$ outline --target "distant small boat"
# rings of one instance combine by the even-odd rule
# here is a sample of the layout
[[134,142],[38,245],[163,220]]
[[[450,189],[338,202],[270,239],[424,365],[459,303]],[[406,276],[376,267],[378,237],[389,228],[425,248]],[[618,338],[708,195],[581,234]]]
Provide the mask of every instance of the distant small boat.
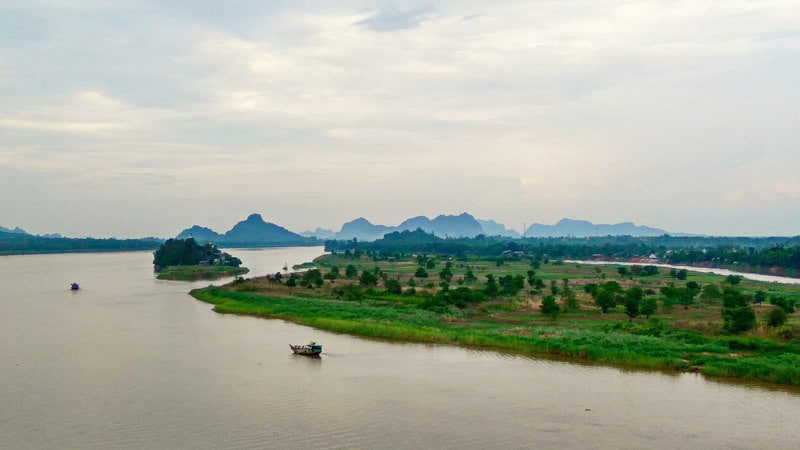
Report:
[[74,282],[72,283],[71,284],[71,290],[79,290],[79,284]]
[[294,345],[290,344],[290,347],[295,354],[314,356],[318,355],[322,353],[322,346],[312,341],[308,344],[302,345]]

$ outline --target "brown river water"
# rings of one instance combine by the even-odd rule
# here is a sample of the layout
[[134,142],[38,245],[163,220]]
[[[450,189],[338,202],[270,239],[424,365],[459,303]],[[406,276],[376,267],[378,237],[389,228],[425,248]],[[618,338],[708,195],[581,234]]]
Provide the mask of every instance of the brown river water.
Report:
[[[0,256],[0,449],[112,448],[201,449],[300,448],[429,449],[528,449],[674,449],[795,449],[800,445],[800,390],[716,381],[694,374],[635,371],[435,345],[381,342],[321,331],[277,320],[218,314],[186,293],[192,288],[209,284],[155,280],[150,252]],[[278,272],[283,265],[309,261],[323,252],[318,248],[229,250],[253,270],[249,276]],[[315,340],[325,347],[319,359],[292,355],[288,344]],[[72,281],[81,283],[80,291],[68,290]]]

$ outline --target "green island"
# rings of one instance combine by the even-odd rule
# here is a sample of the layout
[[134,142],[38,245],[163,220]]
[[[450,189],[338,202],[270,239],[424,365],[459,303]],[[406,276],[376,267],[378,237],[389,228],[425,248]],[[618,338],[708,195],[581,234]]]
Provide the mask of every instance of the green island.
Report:
[[188,281],[207,279],[214,279],[241,275],[249,272],[249,269],[241,267],[241,260],[227,253],[220,250],[211,242],[201,246],[195,242],[193,238],[187,239],[170,239],[163,243],[154,253],[154,266],[158,279]]
[[[530,355],[554,355],[590,362],[634,368],[695,372],[714,377],[725,377],[800,386],[800,319],[794,309],[800,298],[800,285],[757,282],[735,275],[724,276],[654,266],[645,261],[631,265],[570,262],[528,249],[497,252],[492,256],[466,251],[451,255],[445,252],[377,251],[386,242],[327,245],[337,250],[314,261],[316,267],[281,277],[269,276],[237,280],[224,286],[192,290],[193,297],[215,305],[214,311],[282,319],[326,330],[371,338],[457,345]],[[405,238],[421,238],[414,231]]]

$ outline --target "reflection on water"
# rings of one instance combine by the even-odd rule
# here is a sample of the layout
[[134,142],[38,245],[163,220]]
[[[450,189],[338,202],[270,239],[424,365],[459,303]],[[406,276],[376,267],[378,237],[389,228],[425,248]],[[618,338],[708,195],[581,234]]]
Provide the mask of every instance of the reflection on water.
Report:
[[[156,280],[152,272],[152,255],[147,252],[0,257],[0,340],[3,344],[0,362],[0,448],[582,448],[794,448],[800,436],[795,423],[800,414],[800,396],[796,391],[711,381],[695,374],[667,374],[626,370],[434,345],[379,342],[324,332],[276,320],[216,314],[186,294],[190,288],[208,284]],[[308,261],[322,252],[321,248],[230,251],[252,269],[250,276],[273,273],[288,264]],[[293,355],[287,344],[313,340],[323,344],[325,352],[317,359]],[[82,283],[76,294],[68,290],[70,281]]]

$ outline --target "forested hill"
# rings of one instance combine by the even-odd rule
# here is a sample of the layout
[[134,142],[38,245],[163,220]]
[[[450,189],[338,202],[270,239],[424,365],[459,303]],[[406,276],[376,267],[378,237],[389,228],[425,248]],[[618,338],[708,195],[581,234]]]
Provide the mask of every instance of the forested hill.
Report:
[[130,239],[107,239],[85,238],[59,238],[43,237],[26,234],[0,231],[0,255],[21,254],[54,253],[89,252],[106,251],[121,251],[154,250],[164,241],[156,238]]
[[599,259],[611,261],[624,261],[649,260],[670,264],[698,265],[729,268],[750,272],[782,274],[790,276],[800,276],[800,237],[787,238],[783,237],[750,238],[730,237],[674,237],[666,235],[655,237],[610,236],[594,238],[535,238],[517,239],[479,236],[474,238],[445,239],[418,230],[391,233],[374,242],[342,241],[326,241],[326,251],[338,252],[355,251],[367,253],[380,257],[402,254],[416,254],[421,253],[447,255],[456,257],[470,255],[482,257],[498,257],[511,255],[534,259]]

